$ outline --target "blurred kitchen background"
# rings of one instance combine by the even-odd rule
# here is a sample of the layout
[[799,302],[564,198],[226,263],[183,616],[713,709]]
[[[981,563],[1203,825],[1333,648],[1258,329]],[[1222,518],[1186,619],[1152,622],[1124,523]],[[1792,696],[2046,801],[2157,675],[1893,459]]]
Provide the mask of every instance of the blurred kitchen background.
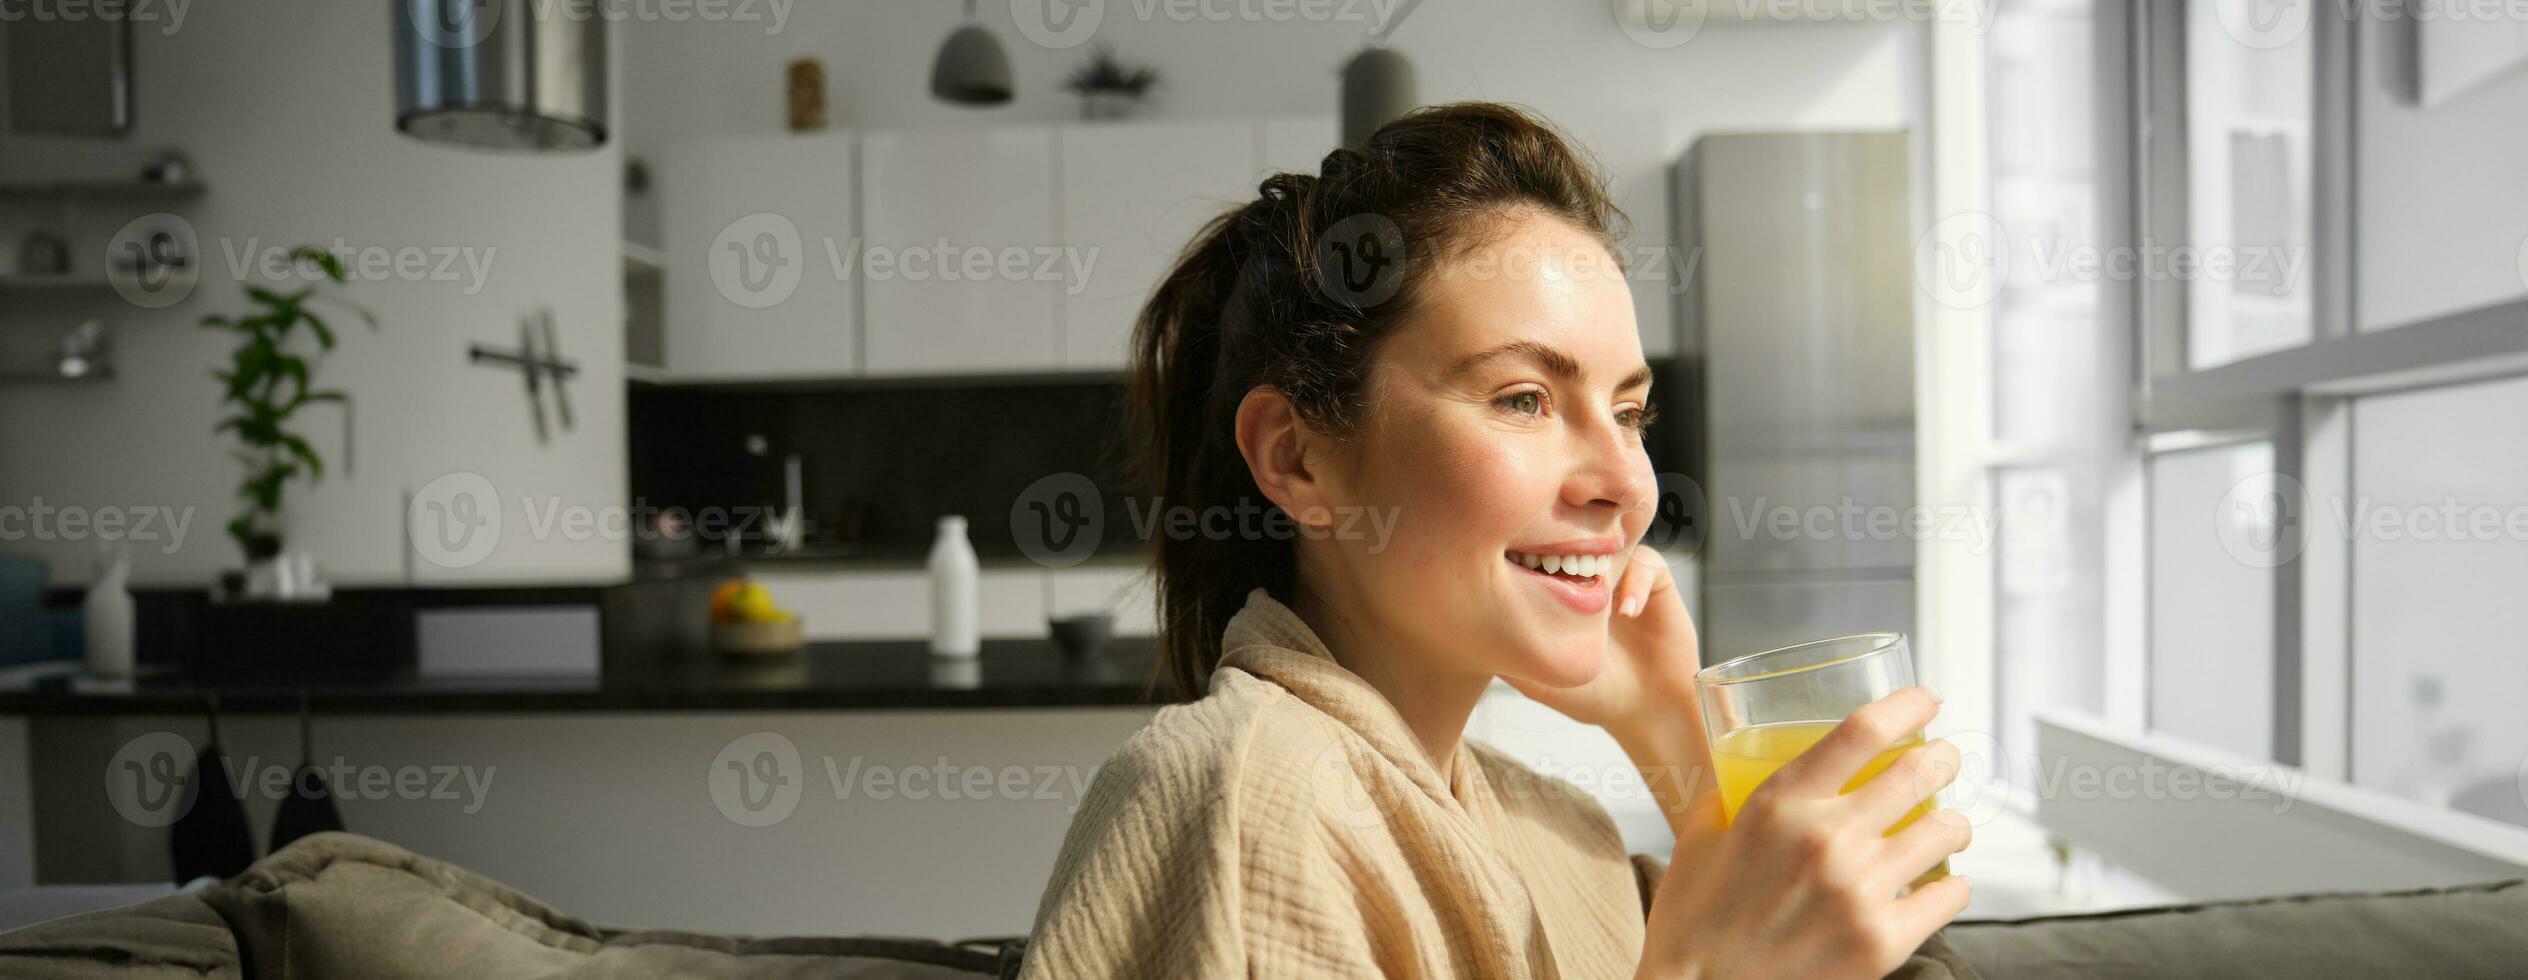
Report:
[[[480,871],[597,921],[754,933],[1020,933],[1090,770],[1157,709],[1141,513],[1122,485],[1123,348],[1138,304],[1200,222],[1410,105],[1493,98],[1536,109],[1595,153],[1634,229],[1623,247],[1661,408],[1659,546],[1674,555],[1710,661],[1840,631],[1902,629],[1974,769],[1950,801],[1978,817],[1976,915],[2519,876],[2528,850],[2528,422],[2528,23],[2258,0],[1708,3],[1671,0],[913,0],[606,3],[156,0],[122,7],[27,3],[0,30],[0,890],[171,880],[167,823],[191,812],[116,781],[142,750],[225,754],[260,842],[279,798],[253,778],[306,757],[367,771],[460,771],[448,794],[334,786],[347,827]],[[1597,793],[1637,851],[1666,853],[1666,827],[1613,744],[1498,686],[1469,732]],[[972,622],[941,627],[938,596],[971,595]]]

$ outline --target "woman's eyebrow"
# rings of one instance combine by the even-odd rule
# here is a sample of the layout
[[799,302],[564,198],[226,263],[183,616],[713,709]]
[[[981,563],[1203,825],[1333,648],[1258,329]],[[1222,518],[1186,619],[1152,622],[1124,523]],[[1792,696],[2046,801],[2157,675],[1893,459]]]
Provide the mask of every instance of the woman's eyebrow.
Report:
[[1522,356],[1534,361],[1558,379],[1569,381],[1578,380],[1584,373],[1576,360],[1553,346],[1531,340],[1515,340],[1484,349],[1465,356],[1449,369],[1445,376],[1451,378],[1459,377],[1494,359],[1512,356]]
[[[1517,340],[1507,342],[1472,353],[1458,360],[1442,377],[1449,379],[1457,378],[1494,359],[1507,356],[1523,356],[1536,362],[1557,379],[1576,383],[1584,378],[1585,372],[1576,359],[1553,346],[1532,340]],[[1619,392],[1648,386],[1652,379],[1652,370],[1646,363],[1638,367],[1614,387]]]

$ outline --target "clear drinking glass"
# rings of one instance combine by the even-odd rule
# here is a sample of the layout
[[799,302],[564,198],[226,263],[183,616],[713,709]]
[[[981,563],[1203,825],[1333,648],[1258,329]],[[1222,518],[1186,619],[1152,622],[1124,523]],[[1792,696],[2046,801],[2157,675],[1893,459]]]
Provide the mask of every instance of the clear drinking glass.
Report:
[[[1696,685],[1727,819],[1733,819],[1752,790],[1782,766],[1817,742],[1853,711],[1916,681],[1907,637],[1895,632],[1876,632],[1821,639],[1742,656],[1698,671]],[[1881,772],[1906,750],[1925,740],[1918,731],[1875,755],[1841,790],[1847,793]],[[1885,832],[1891,835],[1931,810],[1937,801],[1926,797]],[[1946,860],[1912,882],[1917,886],[1947,875]]]

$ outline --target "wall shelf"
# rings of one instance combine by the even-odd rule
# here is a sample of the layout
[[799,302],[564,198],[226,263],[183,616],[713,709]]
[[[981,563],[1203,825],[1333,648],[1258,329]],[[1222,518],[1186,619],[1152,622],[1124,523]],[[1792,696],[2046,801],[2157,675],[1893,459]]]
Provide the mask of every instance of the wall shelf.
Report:
[[192,180],[169,182],[132,179],[128,180],[74,180],[18,183],[0,183],[0,199],[60,198],[71,197],[103,198],[118,197],[190,197],[206,191],[206,185]]
[[0,291],[43,291],[98,290],[110,288],[110,281],[102,277],[73,273],[44,273],[46,274],[0,275]]
[[72,386],[102,383],[113,379],[113,372],[108,368],[78,377],[69,377],[52,372],[12,370],[0,371],[0,386],[49,385]]

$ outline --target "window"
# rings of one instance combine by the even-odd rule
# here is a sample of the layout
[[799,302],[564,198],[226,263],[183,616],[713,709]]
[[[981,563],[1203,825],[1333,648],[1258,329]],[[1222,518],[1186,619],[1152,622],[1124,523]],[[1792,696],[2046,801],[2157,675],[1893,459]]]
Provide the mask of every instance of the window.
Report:
[[2273,640],[2275,544],[2285,515],[2274,503],[2274,456],[2269,442],[2163,452],[2149,461],[2150,505],[2148,718],[2150,729],[2262,759],[2272,756],[2274,665]]
[[2353,496],[2342,512],[2315,515],[2353,539],[2350,771],[2356,784],[2528,827],[2528,715],[2520,705],[2528,690],[2528,479],[2528,377],[2358,398],[2352,409]]
[[2166,279],[2186,292],[2186,362],[2196,371],[2308,342],[2313,331],[2308,276],[2311,234],[2313,69],[2309,13],[2267,0],[2191,0],[2185,7],[2184,81],[2187,239],[2179,249],[2143,256],[2165,264]]

